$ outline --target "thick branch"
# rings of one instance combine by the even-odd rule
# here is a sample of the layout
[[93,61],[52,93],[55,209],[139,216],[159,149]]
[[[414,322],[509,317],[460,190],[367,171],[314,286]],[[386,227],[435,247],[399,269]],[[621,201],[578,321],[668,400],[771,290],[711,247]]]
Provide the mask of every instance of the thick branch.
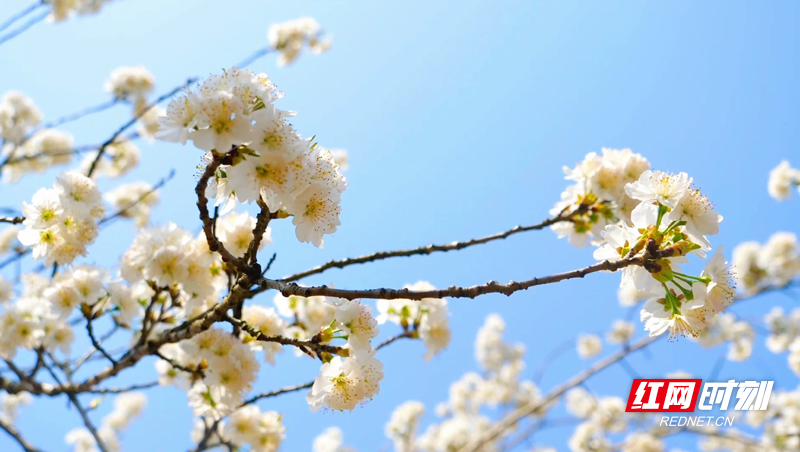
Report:
[[420,300],[424,298],[472,298],[491,293],[501,293],[508,296],[518,291],[525,290],[531,287],[559,282],[565,280],[584,277],[589,274],[604,271],[615,271],[630,266],[640,266],[644,264],[645,258],[638,256],[613,262],[605,261],[580,269],[548,276],[536,278],[520,282],[512,281],[506,284],[490,281],[485,284],[468,287],[452,286],[448,288],[423,291],[415,291],[407,289],[389,289],[385,288],[364,290],[358,290],[336,289],[325,286],[316,286],[304,287],[297,284],[265,278],[260,278],[256,283],[261,290],[257,289],[253,292],[260,292],[266,289],[274,289],[279,291],[286,297],[293,295],[308,297],[315,296],[328,296],[349,299],[409,299]]

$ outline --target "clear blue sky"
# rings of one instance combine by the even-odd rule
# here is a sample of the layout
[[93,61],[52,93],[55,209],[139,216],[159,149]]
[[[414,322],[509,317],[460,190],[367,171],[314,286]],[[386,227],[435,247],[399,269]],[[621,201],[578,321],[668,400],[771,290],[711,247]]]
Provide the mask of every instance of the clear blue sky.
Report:
[[[113,68],[142,63],[155,74],[159,92],[167,91],[191,75],[207,75],[237,62],[265,43],[268,24],[309,14],[334,36],[333,50],[322,56],[303,55],[292,67],[277,69],[273,55],[250,67],[267,73],[287,95],[279,105],[299,113],[293,122],[304,136],[316,135],[323,146],[348,148],[351,160],[340,228],[322,250],[297,243],[288,224],[274,227],[274,243],[264,253],[278,252],[275,274],[282,275],[336,258],[473,237],[543,220],[565,186],[561,169],[604,147],[630,148],[645,155],[657,169],[689,172],[726,218],[713,242],[730,250],[741,240],[765,241],[774,230],[797,231],[798,200],[778,205],[766,193],[767,172],[785,157],[800,165],[800,83],[800,3],[787,1],[625,2],[442,1],[438,2],[310,2],[137,0],[112,2],[99,15],[57,24],[41,24],[0,48],[0,92],[16,88],[31,96],[50,119],[108,99],[101,86]],[[450,301],[454,342],[444,354],[425,364],[421,343],[398,343],[379,354],[387,372],[378,398],[352,413],[310,414],[302,393],[275,398],[260,406],[282,412],[288,431],[283,450],[309,450],[313,437],[330,425],[341,426],[347,443],[363,452],[390,450],[382,429],[394,407],[410,398],[424,401],[429,409],[423,424],[434,421],[434,404],[446,400],[449,383],[476,366],[473,357],[474,334],[488,313],[499,312],[508,323],[508,339],[527,344],[528,376],[551,349],[583,332],[601,332],[627,313],[615,301],[619,275],[598,274],[513,295]],[[308,281],[350,288],[397,287],[423,279],[442,286],[525,279],[592,264],[591,249],[576,250],[547,230],[456,253],[396,260],[330,272]],[[142,144],[143,164],[122,181],[156,181],[174,167],[178,175],[163,191],[154,222],[173,221],[193,231],[199,226],[192,196],[200,150],[164,143]],[[161,388],[149,391],[149,410],[123,436],[124,451],[186,451],[192,418],[183,392]],[[681,369],[705,379],[724,348],[705,350],[689,340],[661,344],[628,360],[641,376],[655,376]],[[22,413],[18,425],[33,443],[47,451],[66,451],[63,434],[80,423],[76,412],[66,410],[66,399],[39,401]],[[719,378],[777,379],[776,387],[794,389],[798,382],[783,357],[767,353],[759,335],[754,358],[744,363],[726,363]],[[265,367],[257,389],[263,391],[313,379],[319,366],[288,353],[279,357],[277,368]],[[128,117],[128,108],[119,107],[109,114],[94,116],[68,126],[79,145],[102,141]],[[89,262],[113,264],[135,235],[130,222],[119,222],[103,231]],[[627,395],[631,378],[618,366],[590,380],[587,387],[600,395]],[[54,172],[0,188],[3,205],[18,206],[40,186],[50,186]],[[546,390],[586,366],[572,351],[559,359],[543,378]],[[760,318],[773,304],[794,305],[789,298],[774,294],[732,310],[745,317]],[[537,434],[536,443],[565,449],[571,428],[556,428]],[[109,385],[154,379],[152,360]],[[0,20],[26,5],[31,0],[0,1]],[[0,434],[0,451],[17,447]],[[107,403],[94,414],[97,422],[111,406]],[[104,190],[122,182],[102,180]],[[271,304],[271,294],[256,301]]]

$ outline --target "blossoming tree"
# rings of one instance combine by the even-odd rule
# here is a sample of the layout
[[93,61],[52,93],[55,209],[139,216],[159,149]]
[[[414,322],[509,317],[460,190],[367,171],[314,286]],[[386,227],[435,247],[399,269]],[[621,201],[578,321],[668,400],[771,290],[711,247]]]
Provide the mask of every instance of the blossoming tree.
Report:
[[[0,279],[0,340],[2,407],[0,426],[25,452],[41,450],[13,424],[20,407],[40,398],[64,397],[77,413],[78,427],[64,438],[78,452],[122,450],[122,432],[145,410],[147,389],[160,384],[184,392],[196,419],[193,452],[218,449],[275,452],[287,434],[280,413],[270,409],[270,399],[303,390],[309,411],[350,411],[379,396],[385,378],[380,351],[403,339],[423,342],[427,361],[445,352],[452,338],[448,319],[460,310],[447,301],[496,293],[510,296],[535,287],[588,276],[620,279],[618,302],[637,311],[639,320],[619,320],[606,329],[605,342],[619,347],[597,360],[605,340],[598,334],[583,334],[569,347],[591,363],[584,371],[548,390],[523,374],[525,346],[505,341],[505,321],[491,314],[477,333],[475,354],[481,373],[471,372],[452,384],[447,402],[435,408],[441,419],[421,430],[425,404],[408,400],[387,417],[386,434],[398,452],[429,451],[467,452],[512,450],[552,419],[552,408],[564,403],[576,426],[567,446],[573,451],[663,451],[675,431],[660,427],[653,417],[625,415],[624,394],[597,396],[584,389],[583,382],[658,340],[692,339],[702,346],[729,345],[728,360],[746,360],[752,353],[756,327],[767,331],[767,347],[774,353],[788,352],[788,366],[800,376],[800,311],[769,310],[762,325],[726,312],[726,308],[745,299],[791,287],[800,273],[800,245],[792,232],[776,232],[766,243],[744,242],[727,254],[713,239],[727,223],[688,172],[668,173],[652,167],[646,157],[629,149],[593,152],[563,172],[569,184],[541,222],[474,239],[333,260],[278,279],[269,272],[276,257],[264,247],[272,243],[272,228],[292,227],[298,241],[319,248],[340,226],[341,202],[348,188],[346,151],[329,149],[291,124],[291,92],[286,101],[267,74],[253,72],[246,66],[265,55],[276,53],[279,67],[294,63],[304,51],[319,53],[329,50],[331,42],[315,19],[303,18],[270,26],[267,45],[243,63],[153,97],[155,78],[144,66],[121,67],[112,72],[105,87],[112,101],[47,122],[31,97],[16,91],[5,92],[0,101],[1,169],[7,184],[55,168],[61,173],[1,219],[0,248],[3,269],[26,258],[41,264],[28,272]],[[491,280],[471,286],[435,287],[424,280],[396,288],[344,288],[302,284],[304,279],[327,271],[394,258],[455,251],[549,228],[569,246],[594,248],[592,264],[573,270],[504,283]],[[140,163],[136,140],[163,140],[201,159],[192,200],[197,204],[197,230],[187,230],[173,223],[153,224],[148,217],[159,202],[159,189],[170,180],[130,183],[102,193],[96,180],[123,176]],[[799,448],[800,391],[776,391],[767,412],[749,412],[745,418],[760,434],[746,434],[736,429],[684,429],[700,436],[704,450],[787,451]],[[100,11],[106,1],[50,1],[35,4],[0,26],[2,44],[44,18],[57,22]],[[131,105],[131,117],[98,145],[79,146],[59,126],[119,104]],[[89,249],[111,219],[131,219],[139,230],[114,269],[85,264]],[[285,388],[269,388],[257,379],[261,366],[276,366],[275,355],[287,350],[320,366],[314,377]],[[784,160],[769,175],[768,194],[785,201],[800,183],[800,172]],[[314,440],[314,452],[347,451],[341,430],[331,427]],[[157,380],[118,388],[112,381],[146,362]],[[93,417],[98,395],[113,396],[113,410],[99,421]],[[122,335],[127,339],[122,349],[108,349],[107,342]],[[85,336],[91,345],[86,351],[75,348],[76,336]],[[702,262],[699,272],[683,269]]]

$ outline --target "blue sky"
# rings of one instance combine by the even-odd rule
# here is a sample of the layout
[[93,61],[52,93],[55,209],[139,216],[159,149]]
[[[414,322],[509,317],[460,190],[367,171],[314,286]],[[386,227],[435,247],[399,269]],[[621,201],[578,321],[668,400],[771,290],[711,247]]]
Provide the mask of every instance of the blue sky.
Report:
[[[260,60],[250,68],[267,73],[286,94],[279,107],[299,112],[293,122],[304,136],[316,135],[323,146],[348,149],[351,160],[340,228],[321,250],[296,241],[288,224],[273,227],[274,242],[262,254],[278,253],[274,274],[287,274],[334,258],[469,238],[541,221],[566,186],[561,169],[604,147],[631,148],[665,171],[688,171],[726,219],[712,242],[730,251],[739,241],[765,241],[774,230],[797,231],[798,199],[780,205],[766,195],[767,172],[783,158],[799,165],[800,57],[799,3],[786,1],[626,2],[441,1],[437,2],[311,2],[138,0],[112,2],[99,15],[57,24],[41,24],[0,48],[0,93],[15,88],[31,96],[50,119],[108,100],[101,86],[117,66],[143,64],[155,74],[158,92],[166,92],[190,75],[208,75],[234,64],[265,44],[268,24],[309,14],[334,36],[333,50],[322,56],[303,55],[295,65],[277,69],[274,55]],[[526,343],[527,376],[552,349],[583,332],[601,332],[627,313],[615,301],[619,275],[597,275],[506,296],[450,301],[454,342],[444,354],[425,364],[421,343],[400,342],[379,354],[387,369],[379,397],[351,413],[310,414],[302,393],[271,399],[260,407],[283,412],[288,433],[283,450],[309,450],[314,436],[333,424],[345,430],[345,442],[362,451],[391,450],[382,429],[394,407],[411,398],[427,403],[426,425],[436,419],[432,408],[446,399],[449,383],[476,366],[473,355],[474,334],[489,312],[505,317],[509,340]],[[307,281],[350,288],[397,287],[423,279],[440,286],[526,279],[592,264],[591,249],[576,250],[547,230],[455,253],[395,260],[330,272]],[[172,220],[191,231],[199,228],[192,192],[201,152],[190,146],[142,143],[142,166],[121,180],[100,182],[104,190],[135,179],[155,182],[174,168],[178,174],[162,192],[162,201],[152,218],[157,224]],[[149,409],[123,436],[124,451],[187,450],[192,422],[184,394],[174,389],[149,390]],[[688,340],[658,344],[628,360],[640,375],[657,377],[680,368],[705,379],[724,348],[707,350]],[[24,411],[17,424],[33,443],[48,451],[66,451],[63,434],[80,423],[76,412],[66,410],[66,400],[42,400]],[[719,378],[776,379],[776,387],[794,389],[799,381],[786,367],[786,357],[767,353],[760,335],[754,358],[744,363],[725,363]],[[257,389],[263,391],[313,379],[317,365],[284,352],[275,368],[264,368]],[[101,142],[129,117],[126,106],[66,126],[80,145]],[[107,265],[116,262],[136,233],[129,222],[118,222],[104,230],[87,261]],[[40,186],[51,186],[55,171],[1,187],[2,205],[19,207]],[[619,366],[591,379],[586,386],[599,395],[628,395],[631,377]],[[546,390],[586,366],[572,351],[559,358],[543,377]],[[777,293],[732,309],[743,317],[759,318],[774,305],[794,306],[797,302]],[[535,443],[565,449],[570,428],[554,428],[535,435]],[[154,379],[151,360],[108,385]],[[7,0],[0,3],[0,19],[24,7],[31,0]],[[17,446],[0,434],[0,451]],[[94,416],[97,422],[112,404],[104,403]],[[255,300],[270,305],[271,294]],[[693,450],[692,442],[675,442]]]

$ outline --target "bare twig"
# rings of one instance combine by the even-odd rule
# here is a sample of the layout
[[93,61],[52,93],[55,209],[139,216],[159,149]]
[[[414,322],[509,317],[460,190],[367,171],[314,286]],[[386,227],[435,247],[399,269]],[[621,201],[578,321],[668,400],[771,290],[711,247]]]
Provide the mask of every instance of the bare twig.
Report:
[[87,333],[94,348],[101,353],[104,357],[110,361],[112,365],[117,363],[116,362],[111,355],[105,350],[95,336],[93,330],[91,314],[89,314],[85,317],[87,321],[86,326]]
[[29,20],[19,27],[15,29],[0,37],[0,45],[1,45],[19,35],[33,26],[38,23],[45,19],[49,14],[49,12],[45,12],[36,16]]
[[299,391],[303,389],[311,388],[315,381],[311,381],[306,383],[298,385],[285,387],[280,389],[260,394],[252,397],[246,400],[242,404],[242,406],[248,405],[256,402],[262,399]]
[[244,68],[248,66],[260,58],[270,53],[273,49],[269,47],[266,47],[259,49],[249,56],[237,64],[236,67],[240,68]]
[[87,172],[87,177],[91,177],[96,169],[98,163],[105,153],[107,147],[114,143],[120,135],[132,126],[153,107],[157,105],[163,101],[172,97],[176,94],[195,82],[198,78],[190,78],[182,85],[173,89],[167,93],[160,96],[154,101],[149,104],[122,126],[108,139],[99,147],[98,151]]
[[411,249],[379,252],[357,257],[330,261],[322,265],[282,278],[282,280],[289,282],[300,280],[309,276],[321,273],[333,268],[342,268],[353,265],[367,263],[397,257],[407,257],[417,255],[427,255],[437,252],[455,251],[474,246],[504,239],[515,234],[542,229],[560,222],[571,221],[578,211],[570,213],[564,213],[536,224],[527,226],[516,226],[503,232],[479,238],[463,241],[458,241],[447,244],[429,245]]
[[120,388],[106,388],[94,389],[86,391],[84,393],[99,394],[117,394],[129,392],[138,390],[149,389],[158,386],[158,381],[142,384],[132,385],[128,387]]
[[89,115],[107,110],[120,103],[120,98],[115,97],[110,100],[84,109],[80,111],[57,118],[42,125],[38,130],[52,128],[77,120]]
[[273,253],[273,254],[268,263],[262,272],[262,276],[266,275],[266,274],[271,268],[277,257],[277,253]]
[[41,452],[41,450],[35,447],[28,442],[21,434],[18,429],[11,424],[4,421],[2,417],[0,417],[0,429],[4,430],[7,434],[13,438],[25,452]]
[[262,333],[245,322],[236,318],[226,317],[225,320],[246,333],[258,341],[277,343],[284,345],[291,345],[301,349],[307,354],[309,350],[313,350],[317,356],[321,353],[339,354],[343,347],[334,346],[323,344],[313,338],[310,340],[302,340],[281,336],[269,336]]
[[0,217],[0,223],[18,224],[22,223],[25,219],[24,217]]
[[111,215],[104,218],[97,223],[101,225],[120,216],[124,215],[127,211],[145,200],[149,196],[161,188],[175,176],[175,169],[171,169],[169,174],[157,182],[153,187],[130,204],[120,209]]
[[68,391],[67,395],[72,403],[78,411],[82,419],[84,424],[92,435],[93,436],[98,447],[102,452],[109,452],[109,451],[96,428],[91,421],[86,410],[82,406],[79,401],[76,395]]
[[8,19],[0,25],[0,32],[4,31],[16,22],[44,5],[44,1],[39,0],[31,4],[19,12],[14,14]]

